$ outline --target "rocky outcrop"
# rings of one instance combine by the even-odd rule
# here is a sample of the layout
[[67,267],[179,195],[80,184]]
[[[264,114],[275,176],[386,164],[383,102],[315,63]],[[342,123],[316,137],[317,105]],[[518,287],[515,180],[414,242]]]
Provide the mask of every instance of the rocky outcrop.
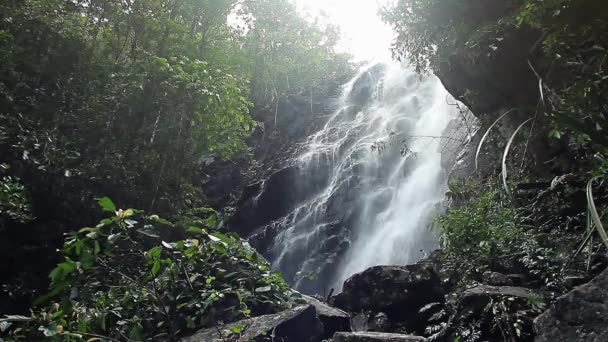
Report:
[[[539,79],[536,74],[554,76],[560,73],[550,67],[554,61],[554,56],[548,57],[543,54],[542,43],[546,32],[523,25],[498,24],[492,30],[486,30],[488,23],[497,22],[502,18],[510,18],[524,1],[520,0],[465,0],[452,8],[447,3],[440,6],[453,16],[454,11],[467,11],[462,16],[467,18],[467,24],[480,29],[456,42],[451,41],[438,47],[438,53],[441,57],[441,61],[433,70],[452,96],[465,104],[480,121],[481,128],[470,144],[473,149],[458,157],[459,163],[457,172],[450,174],[454,177],[467,177],[473,175],[483,178],[493,176],[500,172],[500,156],[507,142],[517,127],[526,120],[533,117],[541,95],[539,89]],[[545,118],[538,116],[535,121],[533,135],[527,140],[525,152],[531,161],[528,166],[533,175],[540,177],[549,177],[553,172],[547,162],[556,159],[567,159],[567,145],[555,139],[547,139],[549,126]],[[475,169],[474,156],[481,137],[496,119],[508,112],[495,127],[484,145],[479,158],[479,168]],[[517,141],[512,148],[511,155],[524,153],[523,149]]]
[[523,274],[505,274],[497,272],[491,272],[491,271],[484,274],[484,278],[485,282],[489,285],[496,286],[527,286],[530,282],[529,278]]
[[350,315],[343,311],[330,306],[310,296],[302,295],[302,300],[307,303],[314,306],[318,317],[322,323],[324,332],[321,337],[324,339],[332,337],[336,332],[347,332],[351,331],[350,319]]
[[181,342],[211,342],[265,340],[270,340],[271,335],[275,341],[304,342],[309,342],[320,341],[323,334],[323,325],[316,315],[316,311],[314,305],[303,305],[275,314],[256,317],[244,320],[215,328],[211,328],[200,331],[192,336],[182,339]]
[[206,198],[213,207],[218,209],[228,205],[234,206],[239,199],[248,199],[247,194],[240,195],[249,188],[259,186],[262,180],[269,178],[273,173],[286,167],[289,159],[299,144],[309,136],[323,127],[330,113],[335,111],[337,104],[337,98],[341,89],[340,84],[333,84],[327,94],[302,92],[289,94],[280,98],[277,104],[255,107],[250,114],[258,123],[248,140],[248,144],[253,147],[252,153],[244,153],[225,161],[213,156],[204,156],[201,162],[206,179],[201,180]]
[[583,342],[599,342],[608,341],[608,271],[604,271],[589,283],[578,287],[556,300],[552,307],[536,319],[534,323],[536,334],[535,342],[568,342],[572,341]]
[[424,342],[428,340],[423,337],[418,336],[397,334],[388,333],[366,332],[359,332],[355,333],[336,333],[333,338],[333,342]]
[[492,112],[502,107],[514,107],[531,103],[538,99],[538,81],[528,64],[530,51],[541,36],[540,32],[528,29],[517,29],[513,28],[504,32],[498,40],[484,41],[473,48],[464,48],[451,52],[446,60],[437,71],[437,75],[442,81],[447,90],[454,96],[462,100],[476,114],[481,115]]
[[440,265],[430,257],[414,265],[400,266],[376,266],[355,275],[345,281],[342,292],[333,298],[331,302],[337,307],[352,313],[365,312],[371,313],[368,317],[368,322],[363,322],[362,325],[373,325],[378,313],[384,313],[392,325],[397,324],[409,332],[423,333],[426,321],[424,316],[417,314],[421,308],[429,303],[442,302],[444,298],[444,289],[440,274]]
[[273,335],[275,341],[298,342],[314,342],[329,339],[337,332],[351,332],[350,315],[343,311],[332,307],[313,297],[299,294],[292,304],[296,307],[274,314],[254,317],[215,328],[205,329],[189,337],[182,339],[182,342],[243,341],[265,341]]
[[242,197],[238,205],[239,209],[231,220],[230,225],[232,229],[245,236],[250,236],[250,227],[260,227],[287,214],[298,199],[293,191],[285,191],[285,189],[293,188],[297,187],[297,182],[299,170],[294,166],[289,166],[282,169],[272,174],[268,180],[250,185],[244,189]]
[[481,313],[490,301],[502,298],[507,298],[512,302],[524,306],[528,303],[541,298],[541,295],[527,288],[511,286],[502,286],[478,285],[463,292],[461,299],[461,305],[468,311],[477,314]]

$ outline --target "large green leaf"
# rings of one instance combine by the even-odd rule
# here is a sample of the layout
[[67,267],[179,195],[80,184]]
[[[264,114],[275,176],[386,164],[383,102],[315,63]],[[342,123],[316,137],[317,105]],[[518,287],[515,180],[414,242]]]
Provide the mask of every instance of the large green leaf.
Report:
[[97,201],[100,207],[105,211],[113,212],[116,211],[116,207],[113,201],[108,197],[100,197],[102,198],[98,198]]

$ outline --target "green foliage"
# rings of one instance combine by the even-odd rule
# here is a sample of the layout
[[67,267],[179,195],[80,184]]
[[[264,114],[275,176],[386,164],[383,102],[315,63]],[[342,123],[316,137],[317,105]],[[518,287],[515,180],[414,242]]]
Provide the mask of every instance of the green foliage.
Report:
[[451,182],[448,196],[454,201],[448,212],[438,218],[446,270],[454,284],[444,307],[430,318],[427,333],[433,341],[448,337],[463,341],[501,340],[518,341],[528,340],[532,330],[532,320],[544,310],[544,298],[538,297],[526,302],[521,299],[504,295],[492,297],[485,307],[471,311],[470,303],[464,306],[460,294],[463,290],[488,281],[488,276],[493,272],[507,274],[515,272],[522,274],[535,282],[534,287],[559,292],[564,290],[564,276],[569,254],[562,253],[572,242],[563,237],[564,231],[556,232],[555,226],[551,224],[551,233],[545,232],[544,226],[536,227],[530,225],[529,218],[531,214],[526,207],[517,207],[513,199],[502,197],[500,192],[476,182],[462,183]]
[[0,89],[0,126],[3,132],[0,143],[42,171],[59,169],[69,175],[103,181],[125,190],[135,197],[134,204],[150,207],[176,205],[182,189],[192,181],[202,155],[208,154],[226,158],[247,148],[244,140],[256,124],[249,116],[248,81],[245,72],[233,74],[236,68],[221,58],[203,61],[208,57],[200,48],[202,31],[212,30],[209,26],[226,25],[225,20],[191,24],[214,12],[208,8],[218,2],[195,1],[90,1],[28,0],[17,2],[10,1],[0,5],[3,19],[0,24],[0,49],[6,52],[0,74],[2,85]]
[[[473,185],[474,189],[465,187],[465,191],[452,190],[452,197],[465,199],[459,206],[449,209],[447,213],[438,218],[441,234],[441,244],[444,251],[448,271],[453,272],[460,281],[461,286],[482,282],[486,271],[506,271],[501,263],[510,260],[516,262],[528,274],[543,281],[546,287],[559,288],[560,275],[561,269],[556,251],[552,248],[543,232],[537,231],[525,225],[520,212],[507,204],[497,191],[489,190],[480,185]],[[459,196],[455,193],[465,193]]]
[[330,25],[325,27],[321,27],[298,14],[294,4],[287,0],[245,0],[239,10],[247,28],[245,39],[245,49],[251,57],[252,91],[255,101],[262,105],[276,103],[280,98],[294,91],[317,92],[326,93],[333,82],[349,77],[353,72],[349,62],[350,56],[334,51],[340,35],[337,27]]
[[[415,0],[399,0],[385,7],[381,12],[385,21],[392,25],[397,33],[393,48],[394,55],[398,58],[407,58],[421,72],[432,69],[436,71],[449,65],[448,56],[455,53],[467,58],[483,53],[491,54],[499,48],[491,42],[504,39],[503,32],[521,29],[536,29],[541,37],[529,53],[532,61],[541,49],[544,55],[537,64],[551,64],[550,68],[533,70],[540,82],[540,96],[544,112],[552,122],[551,136],[560,138],[566,131],[575,133],[576,143],[581,144],[589,142],[604,150],[608,145],[608,140],[603,132],[608,125],[604,100],[608,93],[605,63],[608,50],[608,6],[606,2],[590,0],[521,0],[506,4],[497,3],[484,6],[471,1]],[[467,99],[470,105],[475,100]],[[483,48],[482,52],[473,50]]]
[[[606,105],[604,100],[608,91],[608,75],[605,70],[605,61],[608,55],[608,41],[606,37],[608,30],[608,18],[602,20],[592,19],[582,24],[570,24],[564,25],[561,20],[552,27],[551,32],[544,40],[543,47],[545,54],[554,59],[556,64],[561,70],[559,78],[549,79],[544,87],[547,94],[547,112],[558,132],[563,131],[573,131],[578,144],[589,142],[605,151],[608,146],[608,140],[603,130],[608,126],[608,120],[606,116]],[[579,8],[575,11],[583,12],[591,10],[586,8]],[[600,9],[604,14],[608,8]]]
[[0,231],[3,227],[3,221],[6,219],[16,222],[24,223],[29,221],[32,219],[29,198],[25,188],[18,178],[15,178],[9,175],[2,175],[11,167],[5,163],[0,163]]
[[398,0],[387,4],[380,12],[383,19],[392,26],[397,35],[393,45],[393,56],[400,60],[404,58],[415,66],[418,72],[423,72],[429,69],[436,69],[444,58],[442,54],[448,54],[463,46],[474,46],[483,34],[496,31],[494,18],[486,17],[475,12],[475,8],[469,8],[470,4],[464,0],[449,1],[439,0]]
[[[3,2],[0,6],[0,109],[0,144],[41,171],[54,171],[103,182],[126,193],[118,198],[148,209],[182,209],[182,194],[200,177],[201,159],[211,157],[226,159],[247,149],[245,141],[257,124],[248,114],[253,102],[264,104],[270,101],[268,89],[273,89],[275,100],[289,90],[324,86],[350,70],[347,58],[334,52],[338,34],[332,29],[323,30],[299,15],[292,4],[285,0],[246,1],[238,6],[236,0],[148,0],[129,2],[115,0],[99,1],[28,0]],[[232,21],[248,23],[248,31],[237,30],[227,18],[232,13],[237,17]]]
[[[260,107],[258,120],[267,119],[267,104],[278,104],[278,98],[295,92],[318,93],[342,83],[341,77],[352,72],[347,56],[336,52],[337,31],[333,28],[319,28],[316,23],[302,17],[288,0],[10,0],[0,2],[0,159],[14,166],[9,178],[0,173],[0,229],[28,221],[3,239],[1,258],[6,259],[7,285],[0,292],[0,301],[7,301],[10,310],[27,310],[27,303],[46,286],[44,276],[55,261],[44,256],[59,248],[65,231],[86,224],[99,215],[100,210],[90,203],[104,194],[130,207],[141,208],[176,219],[179,226],[220,226],[223,218],[196,211],[207,205],[204,184],[210,180],[209,161],[227,160],[249,152],[247,141],[258,124],[249,113],[254,104]],[[102,211],[115,212],[116,208],[108,199],[100,199]],[[58,272],[68,272],[74,265],[67,263]],[[165,265],[156,263],[155,270],[161,275]],[[30,213],[29,200],[36,204]],[[26,241],[30,249],[21,248]],[[280,121],[280,113],[272,111]]]
[[[19,340],[34,340],[47,336],[59,341],[88,340],[95,337],[117,340],[173,340],[194,330],[257,315],[272,313],[287,306],[294,295],[279,274],[273,271],[268,263],[234,233],[222,233],[210,227],[190,227],[187,231],[155,215],[147,215],[138,209],[116,210],[112,216],[104,219],[94,227],[87,227],[68,235],[62,252],[64,259],[50,274],[52,284],[50,292],[38,301],[56,303],[34,313],[29,319],[12,319],[8,317],[3,321],[13,323],[9,331],[12,338]],[[109,210],[115,207],[110,199],[103,198],[99,200],[102,209]],[[168,240],[173,236],[183,236],[175,241]]]

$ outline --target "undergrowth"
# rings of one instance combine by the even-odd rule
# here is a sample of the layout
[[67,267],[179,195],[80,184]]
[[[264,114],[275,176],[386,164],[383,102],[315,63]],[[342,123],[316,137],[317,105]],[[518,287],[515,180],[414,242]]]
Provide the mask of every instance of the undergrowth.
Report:
[[441,243],[445,257],[447,269],[456,274],[463,286],[484,281],[484,274],[488,271],[510,272],[509,265],[503,264],[501,260],[512,258],[529,274],[543,280],[548,287],[559,287],[559,264],[548,262],[557,258],[557,252],[551,248],[552,244],[548,244],[542,232],[528,225],[523,218],[523,211],[511,205],[498,190],[484,187],[476,183],[466,190],[470,199],[459,206],[449,210],[447,214],[440,216],[438,220],[442,234]]
[[[271,269],[270,265],[234,233],[223,233],[214,228],[221,224],[221,216],[209,209],[201,209],[191,215],[197,225],[188,226],[176,225],[156,215],[149,215],[142,211],[131,209],[119,210],[109,198],[101,198],[98,203],[110,215],[92,227],[86,227],[67,235],[62,253],[64,260],[49,274],[52,281],[50,293],[38,299],[39,305],[29,317],[9,316],[0,319],[0,327],[8,340],[29,341],[46,338],[57,341],[137,341],[148,340],[171,341],[197,329],[216,326],[248,317],[276,312],[287,307],[295,295],[280,275]],[[227,331],[224,336],[238,335],[239,331]]]
[[[532,320],[545,310],[550,302],[576,285],[573,280],[584,281],[605,268],[606,264],[600,253],[603,246],[601,242],[587,239],[591,231],[595,237],[599,235],[586,224],[586,206],[579,199],[584,198],[588,175],[557,177],[546,189],[531,191],[517,191],[509,197],[499,185],[485,184],[475,181],[450,183],[448,194],[451,204],[450,209],[438,218],[438,225],[441,230],[441,243],[444,264],[449,290],[444,303],[434,303],[435,313],[430,317],[426,332],[431,341],[454,340],[464,342],[490,340],[513,341],[529,341],[533,339]],[[498,273],[500,281],[516,279],[519,283],[510,286],[522,286],[532,291],[533,295],[527,299],[506,294],[489,296],[487,302],[467,302],[465,291],[481,284],[504,285],[509,284],[494,284]],[[598,216],[604,217],[606,198],[605,186],[601,180],[605,178],[604,164],[600,163],[594,174],[597,178],[597,201],[601,204]]]

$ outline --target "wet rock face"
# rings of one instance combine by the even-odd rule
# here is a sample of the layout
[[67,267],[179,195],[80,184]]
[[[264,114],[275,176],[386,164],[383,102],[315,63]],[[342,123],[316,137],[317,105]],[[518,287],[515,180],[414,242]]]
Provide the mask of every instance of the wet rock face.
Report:
[[[202,161],[202,168],[208,179],[202,179],[205,194],[211,205],[215,208],[221,208],[228,205],[235,205],[235,198],[250,198],[246,195],[240,196],[240,191],[245,191],[262,179],[266,179],[273,173],[286,167],[293,152],[299,143],[323,127],[329,114],[335,111],[338,103],[337,99],[341,88],[339,84],[335,84],[329,92],[321,94],[304,92],[281,97],[277,107],[268,105],[264,107],[257,107],[252,110],[251,115],[260,125],[254,128],[247,144],[253,148],[253,154],[245,153],[235,157],[228,161],[223,161],[213,156],[206,156]],[[275,113],[277,118],[275,122]]]
[[600,274],[590,282],[577,288],[557,299],[553,306],[535,320],[534,325],[536,333],[536,342],[568,342],[572,341],[585,342],[599,342],[608,341],[608,270]]
[[295,166],[290,166],[276,172],[265,182],[260,182],[249,186],[244,190],[242,199],[239,205],[239,209],[229,224],[237,232],[246,236],[250,235],[249,227],[260,227],[287,214],[291,209],[298,199],[296,196],[297,191],[285,191],[290,189],[294,189],[298,187],[298,179],[299,169]]
[[381,64],[377,64],[366,72],[362,73],[359,77],[354,83],[352,92],[349,98],[350,102],[358,106],[363,106],[368,102],[375,91],[375,88],[377,84],[377,80],[381,78],[386,70],[385,66]]
[[[286,226],[297,214],[296,208],[309,202],[311,197],[319,193],[329,180],[327,173],[330,168],[321,162],[313,172],[306,173],[297,166],[288,166],[275,172],[265,181],[250,185],[243,192],[237,211],[229,223],[230,228],[248,239],[252,246],[268,259],[274,261],[282,257],[275,240],[286,230]],[[309,247],[315,249],[314,258],[310,263],[322,266],[314,271],[315,279],[310,281],[305,275],[298,275],[299,266],[308,251],[295,248],[284,255],[285,261],[280,269],[285,279],[292,284],[299,282],[298,289],[308,293],[327,294],[331,289],[327,283],[334,275],[340,258],[349,249],[349,224],[355,217],[357,210],[348,208],[357,208],[357,197],[344,186],[344,191],[337,191],[331,197],[327,206],[319,210],[327,222],[318,230],[319,238]],[[301,223],[313,225],[313,221]]]

